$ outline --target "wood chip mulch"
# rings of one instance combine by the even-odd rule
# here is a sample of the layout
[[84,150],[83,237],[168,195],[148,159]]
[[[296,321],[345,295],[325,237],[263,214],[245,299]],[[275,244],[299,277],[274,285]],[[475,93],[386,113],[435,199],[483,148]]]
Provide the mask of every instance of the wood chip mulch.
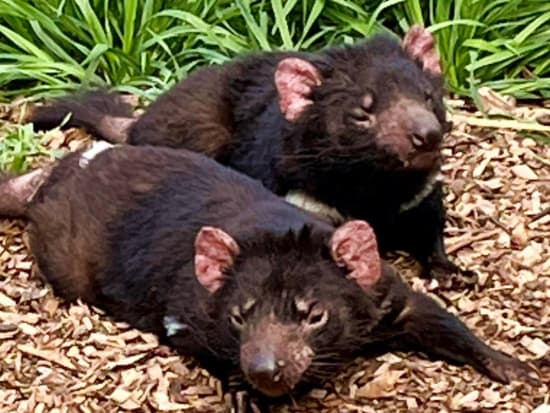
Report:
[[[111,321],[102,312],[81,303],[67,304],[56,298],[49,287],[36,276],[27,245],[24,222],[0,219],[0,412],[167,412],[223,412],[223,398],[218,381],[190,360],[180,358],[158,344],[155,337]],[[446,142],[444,174],[448,187],[446,199],[448,214],[446,245],[460,266],[477,271],[481,282],[473,291],[436,291],[442,303],[492,346],[526,359],[550,354],[550,146],[520,135],[513,129],[481,128],[467,124],[464,113]],[[442,362],[431,362],[417,355],[400,353],[386,355],[370,361],[358,360],[335,379],[291,405],[278,408],[278,412],[389,412],[402,411],[439,412],[462,411],[477,412],[550,413],[550,372],[544,371],[542,385],[535,387],[520,383],[500,385],[482,376],[469,367],[455,367]],[[394,261],[411,284],[418,290],[430,290],[435,287],[418,278],[419,268],[407,257],[396,256]],[[54,134],[49,138],[51,147],[73,150],[83,144],[82,132],[72,131],[65,134]]]

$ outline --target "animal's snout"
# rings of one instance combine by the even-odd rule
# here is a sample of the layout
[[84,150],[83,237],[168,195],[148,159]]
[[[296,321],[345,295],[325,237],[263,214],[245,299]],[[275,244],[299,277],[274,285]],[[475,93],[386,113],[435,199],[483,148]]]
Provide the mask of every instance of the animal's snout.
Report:
[[261,320],[256,324],[251,326],[251,330],[245,332],[246,336],[241,344],[240,355],[241,368],[248,382],[260,392],[269,397],[279,397],[291,392],[302,379],[304,374],[312,362],[314,353],[310,346],[304,341],[305,337],[301,324],[288,323],[282,324],[275,316],[271,315]]
[[411,142],[415,149],[425,151],[429,151],[435,149],[439,144],[442,138],[442,128],[437,118],[432,112],[419,108],[413,110],[411,114],[412,125],[409,134]]
[[282,382],[281,369],[284,365],[283,361],[277,359],[273,352],[264,349],[255,355],[250,362],[248,369],[248,376],[250,380],[259,390],[268,395],[275,397],[284,394],[287,390]]
[[276,377],[278,373],[278,367],[276,362],[275,357],[272,352],[262,352],[257,354],[251,363],[249,370],[249,375],[257,382],[267,382],[276,381]]

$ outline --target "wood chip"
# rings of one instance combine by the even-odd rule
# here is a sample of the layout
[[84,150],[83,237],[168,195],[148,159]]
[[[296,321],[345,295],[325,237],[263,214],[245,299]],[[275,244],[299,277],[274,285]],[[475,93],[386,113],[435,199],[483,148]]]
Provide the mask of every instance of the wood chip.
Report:
[[59,301],[56,299],[52,297],[47,297],[44,301],[43,305],[42,306],[43,310],[51,317],[54,315],[57,310],[59,306]]
[[139,402],[134,400],[134,399],[131,398],[120,404],[120,407],[124,409],[125,410],[136,410],[141,408],[143,406]]
[[529,235],[525,225],[521,224],[519,224],[512,230],[511,237],[512,239],[517,246],[521,247],[525,247],[527,244],[529,240]]
[[109,395],[109,398],[113,400],[119,404],[121,404],[128,400],[132,395],[132,393],[122,388],[118,387]]
[[416,409],[418,408],[418,404],[415,398],[407,397],[406,400],[407,409],[412,410],[412,409]]
[[157,409],[160,411],[166,411],[187,410],[193,407],[188,404],[170,402],[166,393],[156,392],[153,395],[153,399]]
[[511,168],[512,172],[518,177],[527,180],[534,180],[538,179],[538,175],[527,165],[521,164],[523,165],[516,165]]
[[32,313],[12,313],[0,311],[0,322],[8,323],[9,324],[13,323],[18,324],[23,322],[30,324],[35,324],[39,321],[40,317],[38,314]]
[[483,399],[482,406],[486,408],[491,408],[495,406],[502,400],[501,396],[499,392],[492,389],[484,389],[481,393],[481,398]]
[[40,330],[32,325],[25,323],[20,323],[18,327],[20,330],[22,332],[27,335],[32,336],[36,335],[39,331]]
[[316,399],[324,399],[326,396],[327,395],[327,391],[326,390],[318,389],[313,389],[309,394],[310,397]]
[[71,362],[68,358],[56,352],[49,350],[40,350],[28,345],[22,345],[17,346],[18,350],[26,354],[40,358],[59,365],[67,369],[73,370],[77,370],[75,366]]
[[[475,271],[480,280],[474,289],[445,291],[440,283],[421,280],[418,263],[401,253],[390,258],[407,282],[419,291],[432,291],[439,303],[455,314],[480,337],[494,347],[526,360],[549,355],[550,292],[550,147],[537,139],[523,138],[516,130],[544,126],[534,120],[550,110],[540,107],[517,105],[506,108],[516,120],[486,119],[460,109],[464,101],[456,101],[453,116],[456,128],[446,137],[442,151],[446,159],[442,169],[445,186],[445,203],[448,213],[445,228],[445,240],[451,260],[463,267]],[[158,337],[112,321],[103,311],[79,302],[67,303],[57,298],[40,277],[27,250],[26,222],[0,218],[0,412],[87,413],[133,411],[147,413],[166,411],[215,413],[224,411],[221,383],[210,376],[194,361],[159,346]],[[310,394],[272,409],[273,413],[328,413],[339,411],[353,413],[488,411],[512,413],[549,413],[550,373],[543,367],[541,385],[533,386],[518,381],[502,386],[468,367],[454,366],[441,361],[430,361],[413,353],[388,353],[373,360],[358,359],[322,388],[314,389]],[[70,129],[65,135],[65,142],[52,144],[64,152],[88,145],[90,137],[80,129]],[[487,124],[490,129],[480,129],[476,123]],[[535,135],[547,134],[549,125]]]
[[16,306],[16,302],[12,299],[6,295],[1,292],[0,293],[0,308],[7,308],[14,307]]
[[117,368],[117,367],[134,365],[136,363],[140,360],[147,356],[146,352],[141,354],[139,354],[121,359],[113,362],[109,362],[106,366],[107,369],[110,370]]
[[356,397],[361,397],[375,399],[394,396],[395,392],[395,385],[397,381],[405,372],[404,370],[392,370],[388,369],[374,379],[370,381],[362,387],[357,390]]
[[550,346],[546,344],[543,340],[539,338],[531,339],[526,336],[521,339],[520,343],[525,347],[525,348],[538,357],[542,357],[546,355],[550,350]]
[[461,407],[470,408],[475,408],[477,399],[478,399],[480,394],[478,390],[474,390],[465,395],[460,395],[451,402],[451,406],[454,406],[454,408],[463,408]]
[[531,413],[550,413],[550,404],[543,403],[535,408]]

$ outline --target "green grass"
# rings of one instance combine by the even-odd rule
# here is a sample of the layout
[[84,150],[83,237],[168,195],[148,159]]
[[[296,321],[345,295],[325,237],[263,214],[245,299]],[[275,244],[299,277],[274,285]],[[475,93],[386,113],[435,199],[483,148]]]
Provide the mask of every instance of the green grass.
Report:
[[[110,85],[119,90],[138,94],[150,101],[198,66],[222,63],[237,55],[257,50],[317,50],[331,45],[348,44],[377,32],[383,32],[400,36],[415,22],[427,26],[435,34],[449,88],[460,95],[472,97],[476,101],[478,88],[483,85],[520,98],[550,98],[550,1],[540,0],[286,0],[0,0],[0,100],[8,101],[18,96],[36,99],[61,95],[84,86]],[[33,156],[59,156],[46,150],[41,139],[35,139],[31,125],[0,125],[0,169],[23,173]]]
[[46,148],[44,141],[48,140],[50,134],[58,132],[55,129],[44,134],[42,138],[38,139],[33,129],[33,124],[26,124],[22,125],[5,123],[0,126],[0,136],[3,136],[0,140],[0,171],[8,171],[17,174],[25,173],[34,157],[43,156],[53,158],[58,158],[62,156],[63,152]]
[[463,0],[417,1],[404,2],[394,10],[397,22],[404,28],[410,21],[428,24],[436,34],[439,50],[444,64],[447,81],[456,92],[474,97],[478,86],[488,86],[503,93],[522,98],[550,97],[550,2],[543,0],[497,0],[493,1]]
[[378,1],[358,0],[273,0],[269,1],[229,0],[0,0],[0,98],[8,100],[19,94],[36,98],[55,96],[82,86],[108,84],[151,99],[198,66],[221,63],[241,53],[256,50],[316,50],[330,45],[348,43],[380,31],[401,35],[414,22],[429,26],[436,35],[449,87],[462,95],[474,95],[479,86],[486,85],[521,98],[550,97],[550,3],[546,0],[395,0]]
[[363,6],[346,0],[332,1],[296,1],[250,2],[245,0],[229,1],[171,1],[149,0],[100,1],[80,0],[0,0],[0,79],[1,97],[10,98],[15,95],[39,96],[54,96],[83,85],[110,84],[131,92],[142,91],[150,99],[199,65],[221,63],[238,54],[253,50],[294,49],[313,49],[336,43],[350,43],[354,39],[382,29],[379,22],[367,22],[368,13]]

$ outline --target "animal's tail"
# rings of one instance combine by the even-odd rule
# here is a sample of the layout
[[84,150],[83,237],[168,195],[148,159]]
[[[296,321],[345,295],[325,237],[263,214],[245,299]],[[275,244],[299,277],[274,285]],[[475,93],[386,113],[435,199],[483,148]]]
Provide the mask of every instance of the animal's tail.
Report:
[[34,196],[40,187],[45,181],[49,175],[49,168],[38,169],[20,176],[12,177],[5,175],[0,176],[0,216],[20,218],[26,217],[27,206]]
[[83,128],[97,138],[106,140],[113,143],[126,143],[129,128],[136,120],[132,115],[132,108],[118,94],[100,90],[82,93],[52,101],[43,106],[34,107],[27,120],[33,123],[38,130],[48,130],[59,126],[68,115],[71,116],[62,128],[77,127]]

